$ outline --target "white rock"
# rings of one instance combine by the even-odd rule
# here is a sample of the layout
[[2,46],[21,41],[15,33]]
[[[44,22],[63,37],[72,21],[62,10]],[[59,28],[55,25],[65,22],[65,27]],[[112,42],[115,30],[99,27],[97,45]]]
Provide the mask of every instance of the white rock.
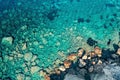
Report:
[[33,74],[39,71],[41,69],[37,66],[32,66],[30,72],[31,70],[31,74]]
[[82,58],[83,60],[87,59],[87,56],[85,54]]
[[31,62],[32,60],[32,62],[36,60],[37,59],[37,55],[33,55]]
[[19,53],[17,54],[18,58],[22,58],[23,56],[23,54]]
[[13,38],[11,37],[4,37],[3,39],[2,37],[2,41],[1,44],[8,45],[12,45],[13,41]]
[[64,66],[60,66],[59,69],[61,71],[65,71],[66,70]]
[[22,50],[25,50],[27,48],[26,43],[23,43]]
[[17,80],[24,80],[24,76],[25,78],[24,74],[17,74]]
[[25,53],[24,55],[24,59],[27,61],[30,61],[32,58],[33,55],[30,51],[29,53]]

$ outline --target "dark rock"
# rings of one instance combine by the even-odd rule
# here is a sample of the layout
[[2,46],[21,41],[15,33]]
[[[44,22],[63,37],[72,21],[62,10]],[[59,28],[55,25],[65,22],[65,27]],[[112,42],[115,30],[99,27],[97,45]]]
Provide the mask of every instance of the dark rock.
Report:
[[96,64],[95,66],[94,64],[94,73],[103,73],[103,65],[102,64],[100,65]]
[[117,17],[117,14],[115,13],[112,15],[115,17]]
[[116,60],[114,59],[117,59],[119,56],[117,54],[113,54],[111,55],[112,59]]
[[79,23],[83,22],[82,23],[84,22],[84,18],[78,18],[77,22]]
[[110,56],[116,52],[109,50],[111,49],[105,49],[107,50],[103,49],[102,52],[102,60],[103,58],[106,62],[107,61],[113,57]]
[[103,19],[103,15],[100,15],[100,19],[102,20]]
[[4,78],[2,79],[4,80],[14,80],[10,77],[6,77]]
[[86,22],[89,23],[90,21],[90,19],[86,19]]
[[109,39],[109,42],[108,40],[107,45],[110,45],[111,41],[111,39]]
[[96,45],[97,41],[93,40],[92,38],[88,38],[87,43],[88,45],[92,46]]
[[51,74],[50,76],[50,80],[64,80],[65,74],[63,71],[61,74]]
[[108,28],[108,27],[105,23],[103,26],[105,29]]
[[113,24],[111,23],[109,23],[109,26],[113,26]]
[[113,46],[116,53],[119,47],[117,44],[113,44]]
[[51,21],[55,19],[55,17],[59,16],[57,14],[57,10],[53,10],[51,11],[47,14],[47,18]]
[[86,73],[88,74],[85,74],[85,80],[91,80],[90,75],[90,73]]
[[87,70],[84,68],[80,69],[76,69],[78,70],[76,71],[78,76],[82,76],[83,77],[87,74]]

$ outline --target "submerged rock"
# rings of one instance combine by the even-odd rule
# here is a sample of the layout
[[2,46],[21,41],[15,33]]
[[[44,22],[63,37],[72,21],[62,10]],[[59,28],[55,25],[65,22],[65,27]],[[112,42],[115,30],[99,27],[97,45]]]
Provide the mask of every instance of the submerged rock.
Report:
[[3,37],[1,43],[2,44],[7,46],[12,45],[13,41],[13,38],[11,37]]
[[24,53],[24,58],[26,61],[30,61],[32,58],[33,54],[30,52],[25,54]]

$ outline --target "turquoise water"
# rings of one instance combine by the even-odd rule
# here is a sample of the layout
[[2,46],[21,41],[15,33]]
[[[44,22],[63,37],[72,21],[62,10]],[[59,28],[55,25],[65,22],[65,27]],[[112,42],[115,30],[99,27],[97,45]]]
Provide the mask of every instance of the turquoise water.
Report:
[[[76,51],[79,47],[81,47],[88,51],[92,50],[96,44],[102,48],[108,49],[109,47],[112,51],[114,49],[112,44],[117,44],[120,46],[119,42],[120,40],[120,0],[44,0],[29,0],[31,1],[25,0],[0,0],[0,43],[1,41],[0,48],[0,79],[5,80],[18,80],[43,80],[41,71],[50,68],[54,69],[55,67],[59,66],[59,62],[57,63],[54,62],[60,60],[60,62],[64,61],[69,53],[72,52]],[[91,44],[87,43],[87,42],[89,38],[90,38],[95,41],[97,43],[91,42]]]

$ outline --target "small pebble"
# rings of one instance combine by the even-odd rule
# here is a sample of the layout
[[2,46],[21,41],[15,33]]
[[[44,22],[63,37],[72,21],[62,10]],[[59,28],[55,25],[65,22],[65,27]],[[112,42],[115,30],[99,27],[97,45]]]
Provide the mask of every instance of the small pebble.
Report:
[[23,50],[25,50],[27,48],[26,43],[23,43],[22,51]]
[[87,55],[85,55],[81,58],[84,60],[88,59],[87,58]]
[[78,50],[78,56],[81,57],[82,57],[84,51],[85,50],[81,48],[79,49]]
[[65,71],[66,70],[64,66],[60,66],[59,69],[61,71]]
[[102,64],[102,61],[100,60],[99,59],[97,64],[99,65]]
[[120,54],[120,48],[118,48],[117,53],[119,56]]
[[94,48],[94,52],[98,55],[101,55],[102,54],[102,50],[97,46]]
[[71,62],[66,60],[65,62],[64,60],[64,66],[65,68],[69,68],[71,64]]

